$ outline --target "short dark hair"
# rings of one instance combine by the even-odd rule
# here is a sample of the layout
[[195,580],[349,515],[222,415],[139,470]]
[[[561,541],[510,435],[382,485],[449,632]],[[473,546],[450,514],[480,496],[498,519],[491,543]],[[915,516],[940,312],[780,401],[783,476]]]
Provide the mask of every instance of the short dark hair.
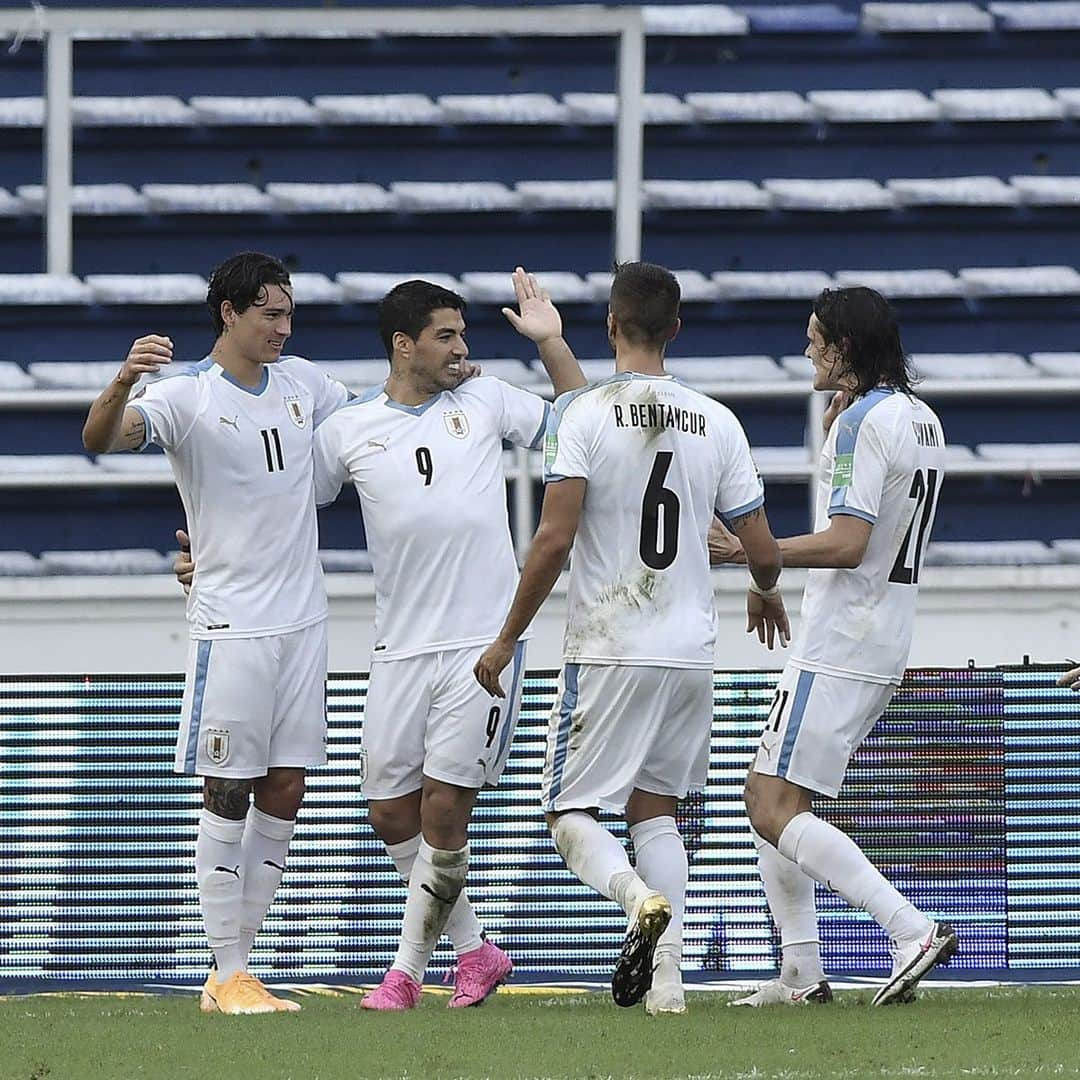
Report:
[[678,317],[681,292],[678,281],[670,271],[661,266],[644,262],[625,262],[615,264],[610,296],[610,307],[619,329],[630,343],[661,347],[672,337]]
[[915,379],[902,345],[896,317],[888,301],[879,293],[866,286],[823,290],[814,302],[813,309],[826,345],[836,345],[840,351],[844,374],[854,375],[857,381],[855,393],[861,396],[881,384],[906,392],[911,392]]
[[452,309],[464,314],[467,304],[463,297],[444,287],[418,279],[414,279],[399,284],[389,291],[378,304],[378,323],[380,336],[388,358],[393,358],[393,334],[402,332],[415,342],[429,323],[434,312],[443,309]]
[[221,306],[227,299],[239,315],[252,306],[261,306],[266,302],[259,300],[264,288],[273,285],[291,289],[290,276],[283,263],[275,257],[260,252],[242,252],[227,259],[211,272],[207,292],[207,303],[215,333],[220,336],[224,329]]

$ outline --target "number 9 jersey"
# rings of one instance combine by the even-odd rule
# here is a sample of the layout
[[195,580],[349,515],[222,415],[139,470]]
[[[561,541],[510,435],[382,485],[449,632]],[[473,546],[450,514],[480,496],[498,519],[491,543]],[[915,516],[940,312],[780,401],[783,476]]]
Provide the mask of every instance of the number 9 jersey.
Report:
[[853,569],[810,569],[802,603],[800,627],[793,644],[791,663],[802,669],[884,683],[900,683],[910,650],[922,560],[929,540],[944,474],[945,440],[938,416],[919,398],[881,386],[862,396],[836,418],[823,448],[818,479],[815,531],[827,529],[831,516],[843,514],[859,517],[874,526],[861,565]]
[[624,372],[556,399],[545,442],[545,482],[584,477],[588,484],[572,557],[564,656],[567,663],[713,668],[716,619],[706,539],[714,511],[728,521],[763,505],[764,492],[743,429],[729,409],[669,377]]

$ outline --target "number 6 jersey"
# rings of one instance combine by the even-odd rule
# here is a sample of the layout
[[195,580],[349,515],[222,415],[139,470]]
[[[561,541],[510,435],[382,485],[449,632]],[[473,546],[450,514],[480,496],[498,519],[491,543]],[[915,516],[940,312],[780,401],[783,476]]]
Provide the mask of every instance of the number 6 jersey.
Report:
[[706,538],[714,510],[728,520],[762,506],[765,495],[742,428],[730,410],[670,377],[624,372],[558,398],[549,424],[545,448],[545,481],[584,478],[588,484],[572,556],[564,655],[566,662],[690,668],[713,667],[716,620]]
[[922,559],[928,542],[944,474],[945,441],[938,416],[917,397],[880,386],[857,400],[836,418],[823,449],[818,480],[815,531],[827,529],[831,516],[842,514],[857,516],[873,526],[863,561],[856,569],[810,569],[801,608],[800,628],[793,645],[791,662],[800,668],[884,683],[901,681],[910,649]]

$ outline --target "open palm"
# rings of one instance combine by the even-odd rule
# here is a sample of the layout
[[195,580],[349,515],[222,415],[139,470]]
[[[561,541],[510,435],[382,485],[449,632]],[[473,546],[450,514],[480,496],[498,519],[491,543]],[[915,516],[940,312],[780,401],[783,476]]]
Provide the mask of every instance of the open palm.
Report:
[[504,306],[502,312],[518,332],[534,342],[539,343],[562,334],[561,316],[552,302],[546,290],[542,289],[534,276],[528,273],[521,267],[517,267],[512,277],[519,311]]

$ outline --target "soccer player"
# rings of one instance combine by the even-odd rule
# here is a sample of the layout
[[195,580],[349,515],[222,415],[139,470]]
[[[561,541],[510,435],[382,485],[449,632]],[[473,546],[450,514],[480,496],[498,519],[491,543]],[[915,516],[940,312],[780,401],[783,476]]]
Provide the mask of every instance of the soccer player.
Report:
[[[556,847],[575,876],[624,908],[629,926],[612,979],[613,998],[626,1007],[645,999],[649,1014],[685,1012],[681,975],[682,926],[688,870],[686,853],[675,819],[677,801],[706,780],[712,711],[715,615],[706,536],[715,510],[727,519],[744,544],[752,573],[747,600],[749,624],[771,648],[776,636],[787,637],[788,624],[777,582],[782,563],[763,508],[763,490],[744,432],[730,410],[675,381],[664,369],[664,351],[679,329],[679,285],[669,270],[636,261],[616,267],[606,324],[617,371],[608,379],[558,398],[547,430],[543,511],[512,606],[494,642],[476,664],[476,677],[486,690],[501,697],[500,675],[513,658],[516,642],[552,589],[573,546],[560,699],[551,717],[542,788],[543,805]],[[599,810],[625,815],[637,856],[636,873],[620,841],[596,820]]]
[[[479,1004],[511,973],[510,957],[485,938],[464,890],[469,854],[466,832],[479,788],[496,783],[505,763],[517,717],[525,660],[524,629],[515,640],[512,688],[508,702],[496,701],[473,681],[472,670],[484,646],[493,638],[516,585],[517,572],[508,520],[502,456],[504,440],[525,447],[539,448],[550,407],[540,397],[487,376],[460,382],[469,351],[465,341],[464,300],[454,292],[420,280],[394,287],[379,305],[379,330],[391,365],[389,380],[356,399],[320,428],[315,443],[316,491],[319,504],[331,503],[347,480],[359,493],[376,587],[375,640],[362,734],[367,764],[364,786],[371,822],[409,888],[396,957],[378,988],[360,1002],[367,1010],[400,1011],[416,1006],[431,953],[445,929],[459,954],[453,1008]],[[521,314],[503,309],[513,326],[536,342],[557,394],[585,383],[578,364],[562,339],[560,316],[532,277],[519,268],[513,277]]]
[[[915,395],[895,318],[886,300],[871,289],[858,287],[825,291],[816,299],[807,329],[814,389],[835,391],[826,415],[827,434],[820,465],[815,533],[779,540],[785,566],[811,567],[803,597],[801,627],[784,670],[746,783],[745,798],[768,904],[782,937],[781,976],[732,1004],[754,1006],[829,1002],[833,996],[822,969],[813,882],[821,882],[873,916],[889,935],[894,960],[891,975],[873,999],[876,1006],[909,999],[919,979],[958,950],[954,929],[919,912],[880,874],[848,836],[812,813],[814,795],[838,796],[849,761],[888,704],[902,678],[910,648],[922,560],[931,531],[944,473],[944,437],[938,416]],[[741,560],[738,542],[716,528],[710,544],[714,561]]]
[[324,763],[327,602],[317,555],[317,532],[312,473],[312,441],[316,428],[348,399],[348,391],[303,358],[281,354],[292,327],[293,303],[289,274],[278,260],[255,252],[230,257],[211,274],[207,300],[217,338],[208,357],[128,398],[137,379],[172,362],[171,339],[153,334],[136,340],[117,376],[92,405],[82,434],[85,448],[98,453],[143,449],[151,442],[165,449],[186,511],[192,551],[198,566],[186,606],[191,638],[175,770],[205,778],[195,860],[200,907],[215,963],[202,993],[202,1009],[234,1014],[294,1011],[300,1006],[275,997],[245,968],[252,943],[278,888],[304,789],[306,769]]

